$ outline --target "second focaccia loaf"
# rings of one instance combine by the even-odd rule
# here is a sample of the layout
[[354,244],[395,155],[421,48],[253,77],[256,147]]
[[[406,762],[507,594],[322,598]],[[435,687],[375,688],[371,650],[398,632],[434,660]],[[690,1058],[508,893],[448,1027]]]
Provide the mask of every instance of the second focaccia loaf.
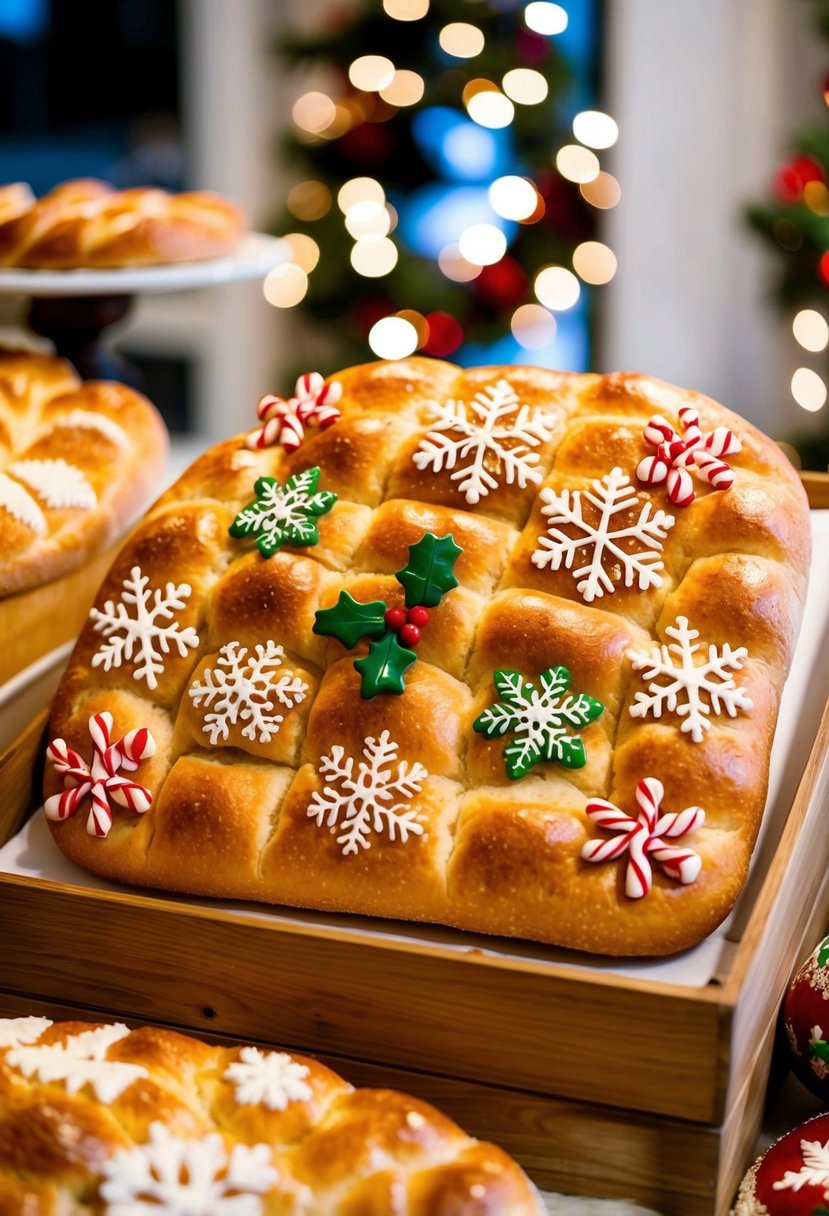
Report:
[[324,1065],[310,1058],[251,1047],[217,1047],[164,1029],[66,1022],[54,1024],[42,1017],[0,1018],[0,1211],[8,1216],[134,1216],[158,1212],[160,1216],[364,1216],[541,1216],[538,1195],[519,1167],[498,1147],[472,1139],[431,1105],[392,1090],[356,1089]]
[[[83,866],[118,881],[197,893],[440,923],[612,954],[666,954],[698,942],[728,914],[743,884],[764,805],[771,740],[805,594],[809,552],[808,510],[797,476],[772,441],[707,398],[637,375],[572,375],[525,368],[459,369],[439,361],[413,360],[351,368],[327,384],[303,377],[293,398],[260,402],[261,427],[210,450],[157,504],[117,560],[97,599],[54,703],[46,806],[59,847]],[[83,776],[95,757],[108,757],[107,779]]]
[[119,383],[89,381],[82,383],[71,365],[61,359],[18,351],[0,350],[0,598],[44,584],[70,571],[114,541],[146,504],[162,469],[167,450],[166,430],[154,407],[143,397]]

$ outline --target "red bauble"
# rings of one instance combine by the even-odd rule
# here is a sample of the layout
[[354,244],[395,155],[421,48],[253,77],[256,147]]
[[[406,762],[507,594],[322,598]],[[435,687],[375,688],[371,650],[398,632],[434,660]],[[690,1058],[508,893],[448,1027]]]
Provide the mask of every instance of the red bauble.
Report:
[[385,623],[388,629],[395,632],[400,630],[406,623],[406,613],[404,609],[400,608],[392,608],[387,610],[384,616]]
[[798,202],[802,196],[805,186],[811,181],[825,181],[825,171],[818,161],[806,155],[799,155],[780,167],[775,174],[773,181],[774,190],[781,202],[792,204]]
[[792,1070],[813,1093],[825,1101],[829,1101],[829,937],[826,937],[815,949],[798,970],[790,984],[783,1003],[782,1018],[789,1044]]
[[829,1115],[823,1114],[808,1120],[785,1135],[768,1149],[764,1155],[749,1171],[743,1181],[734,1210],[735,1216],[803,1216],[827,1209],[826,1193],[829,1188]]
[[425,319],[428,325],[428,337],[422,348],[425,353],[435,356],[446,356],[453,353],[461,344],[463,340],[463,330],[456,318],[445,312],[436,311],[426,315]]
[[401,644],[406,647],[415,647],[421,638],[421,630],[414,624],[408,623],[403,625],[399,632],[399,639]]
[[527,277],[523,270],[513,258],[507,255],[495,264],[484,267],[479,275],[474,281],[474,291],[481,300],[502,310],[512,308],[524,299],[527,289]]
[[824,283],[829,287],[829,251],[825,251],[820,259],[819,268],[820,276]]
[[416,606],[408,610],[408,621],[419,628],[423,628],[428,623],[429,617],[429,613],[427,608],[423,606]]

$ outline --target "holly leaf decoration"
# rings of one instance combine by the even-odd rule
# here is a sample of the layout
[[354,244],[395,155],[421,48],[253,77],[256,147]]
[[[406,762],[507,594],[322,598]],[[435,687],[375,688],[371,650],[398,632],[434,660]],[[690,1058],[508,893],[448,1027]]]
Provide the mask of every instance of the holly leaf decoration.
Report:
[[493,678],[499,700],[485,710],[473,723],[473,730],[490,738],[500,737],[512,730],[516,736],[504,748],[504,759],[507,776],[513,781],[524,777],[538,762],[555,760],[571,770],[586,765],[586,753],[582,739],[571,732],[581,729],[603,712],[604,704],[585,693],[566,695],[571,681],[570,671],[562,665],[542,671],[538,679],[540,690],[514,670],[495,670]]
[[396,573],[396,577],[405,590],[405,602],[408,609],[416,606],[435,607],[445,593],[458,586],[458,581],[452,572],[454,564],[462,550],[455,542],[451,534],[439,537],[427,532],[421,539],[409,547],[409,559],[405,567]]
[[816,1057],[829,1064],[829,1043],[822,1039],[810,1042],[810,1051],[811,1055]]
[[371,642],[367,656],[355,660],[354,667],[361,675],[361,696],[365,699],[370,699],[381,693],[402,694],[404,690],[403,674],[416,660],[416,654],[411,650],[401,646],[395,633],[390,632],[380,641]]
[[818,947],[817,962],[819,967],[824,967],[829,961],[829,937],[825,937]]
[[341,590],[337,604],[328,609],[317,610],[313,630],[316,635],[334,637],[350,650],[358,641],[366,637],[378,638],[383,636],[387,629],[384,618],[386,607],[384,601],[374,601],[367,603],[357,602],[347,591]]

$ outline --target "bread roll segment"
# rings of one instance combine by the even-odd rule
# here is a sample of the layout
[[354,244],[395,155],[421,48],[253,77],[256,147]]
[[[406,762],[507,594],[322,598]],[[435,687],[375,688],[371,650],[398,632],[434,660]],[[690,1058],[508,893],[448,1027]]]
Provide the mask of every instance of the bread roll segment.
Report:
[[153,1209],[217,1216],[243,1210],[251,1216],[349,1216],[370,1212],[419,1216],[540,1216],[540,1199],[521,1169],[499,1148],[471,1138],[430,1104],[394,1091],[357,1089],[313,1058],[252,1047],[219,1047],[161,1028],[65,1022],[23,1017],[0,1020],[0,1213],[93,1216]]
[[[764,806],[772,736],[805,598],[810,546],[807,502],[798,477],[776,446],[743,420],[707,398],[634,374],[574,375],[529,368],[460,369],[438,361],[416,358],[353,368],[341,374],[340,420],[324,429],[311,426],[299,449],[247,450],[242,434],[199,459],[149,513],[104,582],[54,704],[51,733],[88,755],[90,704],[98,713],[111,698],[119,736],[164,717],[161,751],[138,776],[156,800],[145,816],[115,807],[113,832],[104,840],[87,835],[81,813],[51,826],[60,849],[87,868],[125,882],[202,894],[439,923],[614,955],[666,955],[697,943],[727,915],[743,885]],[[430,608],[400,695],[363,696],[359,666],[374,642],[365,634],[351,644],[315,625],[318,612],[352,601],[363,615],[408,608],[398,574],[425,535],[452,535],[463,550],[452,568],[459,583]],[[174,630],[153,687],[126,658],[104,669],[99,617],[137,564],[155,588],[188,585],[174,628],[196,630],[198,643],[180,647]],[[340,498],[318,523],[318,544],[281,546],[270,559],[227,530],[264,476],[284,483],[314,466]],[[690,409],[722,448],[727,427],[742,445],[727,456],[734,484],[722,490],[694,473],[691,505],[672,503],[665,484],[642,484],[636,466],[651,452],[642,435],[656,414],[681,433]],[[543,702],[548,682],[577,716],[552,734],[544,710],[536,752],[526,746],[533,709],[499,733],[483,729],[487,713],[510,702],[503,680],[513,679]],[[577,499],[584,523],[596,528],[604,492],[619,499],[609,525],[621,535],[589,574],[590,546],[564,560],[577,525],[555,518]],[[445,441],[468,435],[478,404],[497,413],[477,492],[464,470],[475,454],[447,463]],[[301,681],[306,692],[263,710],[239,686],[258,681],[260,704],[278,679]],[[710,669],[700,699],[691,686],[702,663]],[[47,771],[46,795],[61,789],[57,775]],[[670,664],[685,674],[672,695]],[[278,646],[280,662],[260,668]],[[519,443],[526,462],[509,457]]]

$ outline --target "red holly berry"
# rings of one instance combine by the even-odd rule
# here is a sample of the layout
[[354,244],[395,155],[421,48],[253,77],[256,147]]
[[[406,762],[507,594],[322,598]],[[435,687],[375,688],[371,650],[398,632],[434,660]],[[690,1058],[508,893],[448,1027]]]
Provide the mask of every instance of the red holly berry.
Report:
[[399,631],[399,638],[401,643],[407,647],[412,647],[417,645],[421,637],[421,630],[417,625],[410,623],[405,623]]
[[416,606],[408,610],[407,618],[409,622],[421,629],[428,623],[429,617],[429,613],[427,608],[423,606]]
[[387,610],[384,616],[385,623],[388,629],[396,632],[406,625],[406,613],[404,609],[400,608],[392,608]]

